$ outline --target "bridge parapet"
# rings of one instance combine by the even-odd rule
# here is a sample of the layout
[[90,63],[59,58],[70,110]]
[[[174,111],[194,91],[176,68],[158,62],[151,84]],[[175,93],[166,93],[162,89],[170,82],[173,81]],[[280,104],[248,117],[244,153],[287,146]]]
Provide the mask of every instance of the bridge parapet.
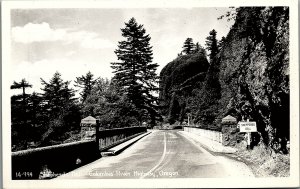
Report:
[[225,146],[233,146],[236,144],[239,132],[238,133],[237,125],[237,119],[229,115],[222,119],[222,128],[219,130],[210,130],[201,128],[194,126],[184,126],[184,131],[190,132],[200,136],[220,143]]
[[138,135],[147,131],[147,128],[145,127],[126,127],[124,128],[118,128],[106,130],[100,130],[100,128],[98,128],[97,136],[96,141],[98,141],[98,145],[100,150],[102,151],[115,146]]
[[14,152],[12,152],[12,179],[45,179],[54,177],[72,170],[82,165],[90,162],[100,157],[100,154],[95,150],[97,147],[95,140],[88,140],[86,141],[81,141],[50,146]]
[[211,140],[222,144],[223,139],[223,135],[222,132],[218,131],[204,129],[197,127],[184,126],[184,131],[186,131],[197,135]]
[[100,130],[97,126],[95,139],[88,140],[85,138],[81,141],[62,144],[20,151],[16,152],[12,152],[12,179],[22,179],[20,180],[29,179],[43,179],[52,178],[68,172],[76,168],[93,161],[101,157],[101,153],[100,152],[113,147],[138,135],[147,131],[147,127],[134,127],[120,128],[104,130]]

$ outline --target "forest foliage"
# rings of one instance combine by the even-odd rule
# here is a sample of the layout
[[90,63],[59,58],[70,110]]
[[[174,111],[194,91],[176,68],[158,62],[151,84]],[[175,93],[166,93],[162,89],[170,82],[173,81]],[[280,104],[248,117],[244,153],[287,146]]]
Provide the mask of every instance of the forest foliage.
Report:
[[[132,17],[121,30],[124,40],[119,42],[118,47],[115,52],[119,61],[111,63],[115,76],[110,80],[99,77],[95,79],[93,74],[89,72],[79,77],[74,80],[76,90],[71,87],[71,81],[64,81],[59,72],[54,73],[53,77],[48,82],[41,78],[41,83],[43,87],[41,93],[34,92],[31,94],[26,94],[26,88],[33,87],[30,83],[24,79],[19,82],[13,82],[11,89],[22,89],[22,94],[11,96],[12,138],[12,150],[14,151],[37,147],[62,143],[66,141],[80,140],[80,123],[81,119],[88,116],[92,116],[98,119],[102,129],[138,126],[147,123],[152,126],[161,118],[158,109],[157,97],[152,94],[158,90],[158,77],[156,73],[157,64],[152,62],[153,57],[152,48],[150,44],[150,37],[143,25],[137,23],[137,21]],[[80,98],[74,96],[76,92],[80,93]]]

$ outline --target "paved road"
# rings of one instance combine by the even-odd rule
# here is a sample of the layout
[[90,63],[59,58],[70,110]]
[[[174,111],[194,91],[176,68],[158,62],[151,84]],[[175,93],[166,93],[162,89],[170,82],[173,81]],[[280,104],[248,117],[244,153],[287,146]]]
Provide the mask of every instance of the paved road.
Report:
[[107,179],[114,178],[122,178],[126,179],[131,178],[199,178],[210,177],[215,178],[219,177],[242,176],[253,176],[245,164],[231,160],[221,156],[215,156],[204,149],[195,141],[182,134],[182,131],[166,130],[162,130],[158,131],[155,131],[134,144],[117,156],[113,156],[103,157],[98,160],[71,172],[58,178],[85,178],[94,179],[103,178]]

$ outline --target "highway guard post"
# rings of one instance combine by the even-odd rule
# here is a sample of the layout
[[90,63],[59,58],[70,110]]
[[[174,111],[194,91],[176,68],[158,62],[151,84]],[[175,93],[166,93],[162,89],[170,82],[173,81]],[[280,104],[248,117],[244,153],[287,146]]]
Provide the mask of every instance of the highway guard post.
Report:
[[240,130],[240,132],[246,132],[247,134],[247,149],[250,149],[251,139],[251,132],[257,132],[257,129],[256,122],[250,122],[248,118],[246,122],[244,121],[238,122],[238,127]]
[[227,116],[223,118],[221,122],[222,126],[222,145],[227,146],[233,146],[237,143],[237,139],[238,129],[236,128],[237,120],[236,118],[230,115],[227,115]]
[[81,139],[84,140],[91,140],[95,139],[96,140],[96,144],[98,151],[99,149],[99,120],[91,116],[89,116],[81,120]]

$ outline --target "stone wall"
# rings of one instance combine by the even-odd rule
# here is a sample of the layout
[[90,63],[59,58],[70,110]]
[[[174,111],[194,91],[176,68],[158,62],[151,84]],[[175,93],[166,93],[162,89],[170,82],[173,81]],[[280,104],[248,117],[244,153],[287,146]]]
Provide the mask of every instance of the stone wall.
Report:
[[196,127],[184,127],[184,131],[192,133],[197,135],[208,139],[216,142],[222,143],[223,139],[221,138],[223,138],[223,134],[221,132],[217,131],[201,129]]
[[195,127],[184,127],[184,131],[190,132],[200,136],[220,143],[225,146],[234,146],[238,143],[244,140],[244,133],[240,133],[239,129],[237,126],[237,119],[229,115],[222,119],[222,127],[221,132],[219,131],[208,130]]

